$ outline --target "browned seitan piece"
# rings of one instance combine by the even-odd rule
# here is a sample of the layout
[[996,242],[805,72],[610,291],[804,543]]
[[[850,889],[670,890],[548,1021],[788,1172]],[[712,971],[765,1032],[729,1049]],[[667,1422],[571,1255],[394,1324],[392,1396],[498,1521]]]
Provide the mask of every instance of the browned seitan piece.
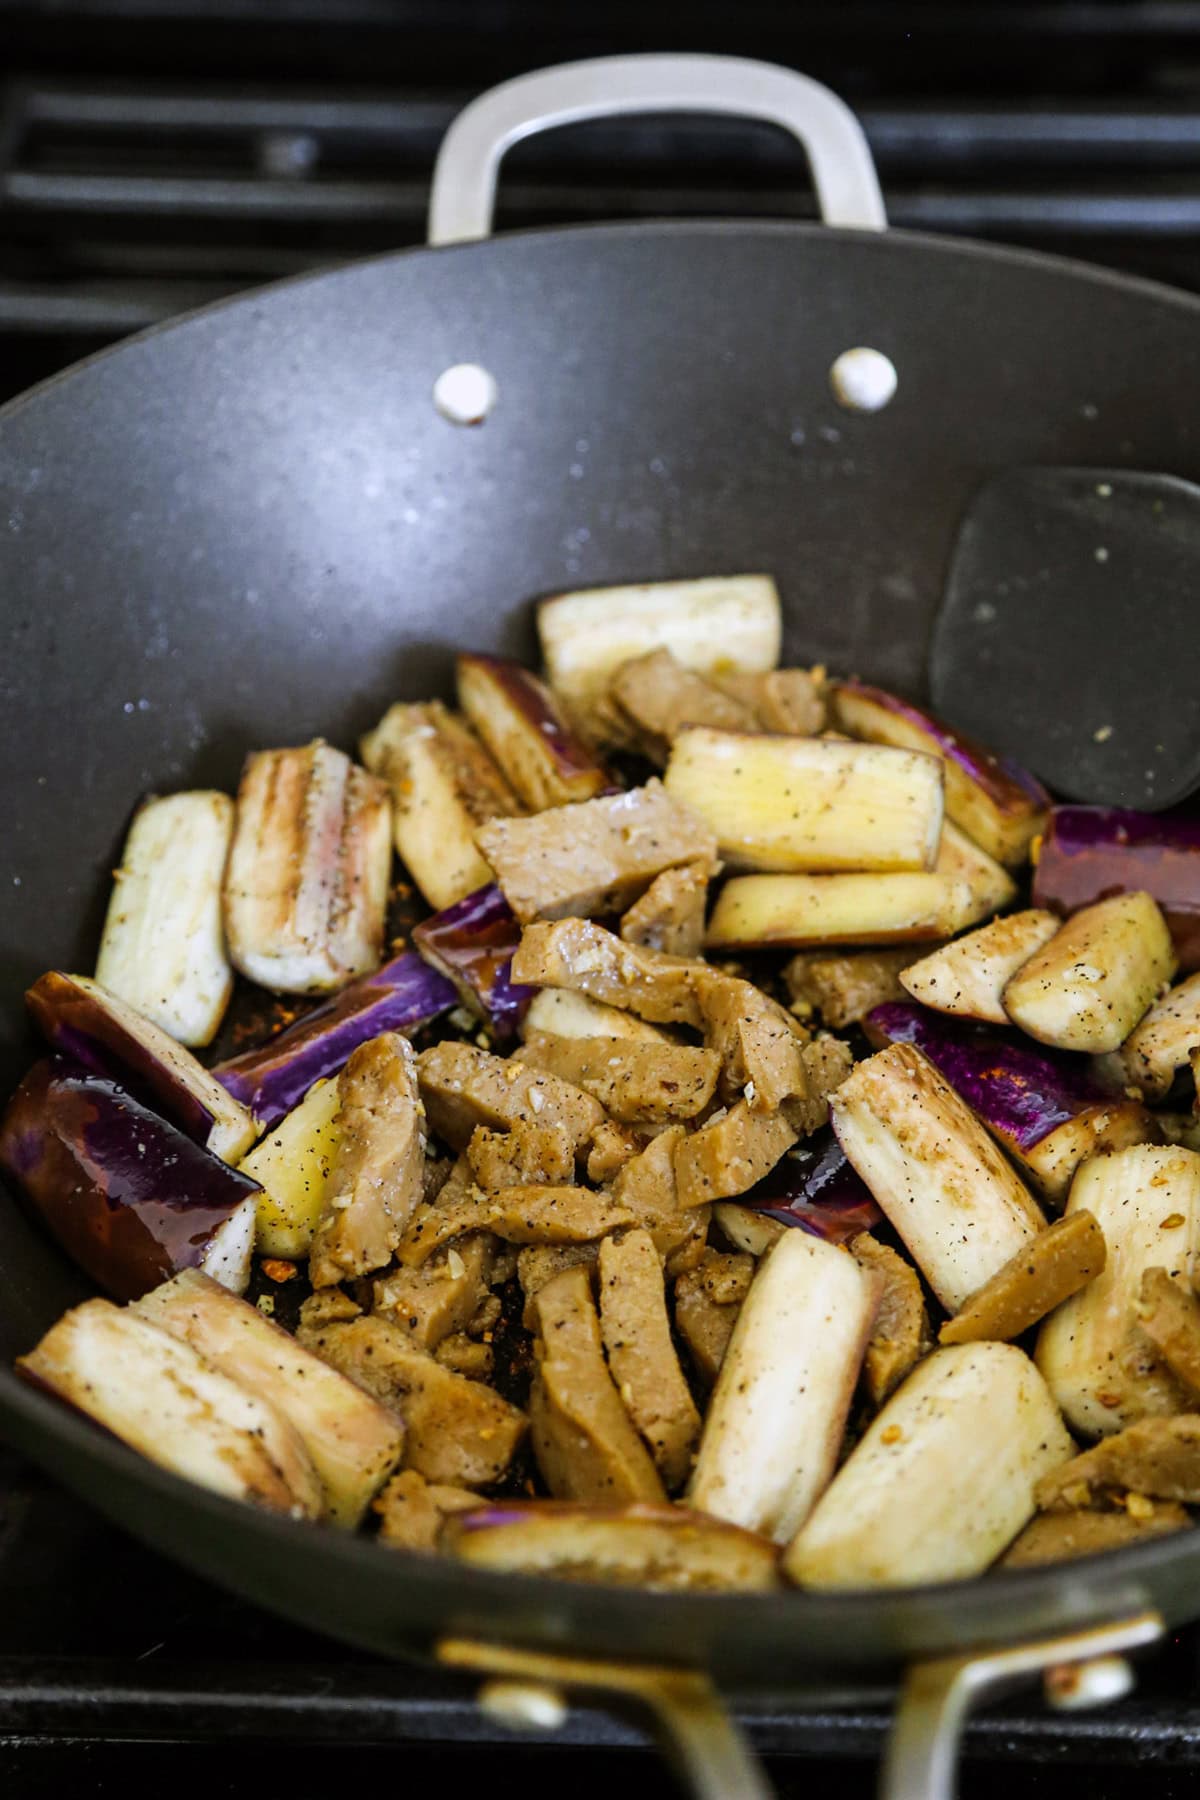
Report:
[[422,1196],[426,1117],[417,1084],[416,1059],[410,1042],[396,1033],[385,1033],[357,1047],[338,1078],[338,1115],[336,1141],[323,1213],[314,1235],[309,1260],[311,1285],[321,1289],[387,1265]]
[[783,977],[791,1001],[799,1008],[816,1010],[829,1028],[840,1030],[860,1022],[876,1005],[909,999],[899,977],[904,970],[939,946],[924,943],[892,950],[868,950],[842,953],[820,952],[800,952],[784,966]]
[[675,1284],[675,1322],[698,1372],[707,1384],[713,1385],[720,1370],[743,1301],[753,1278],[756,1260],[747,1253],[725,1254],[708,1248],[695,1268],[679,1276]]
[[1143,1276],[1136,1311],[1138,1327],[1152,1343],[1158,1355],[1192,1394],[1200,1394],[1200,1302],[1161,1266],[1146,1270]]
[[381,1317],[370,1316],[313,1330],[302,1325],[297,1335],[303,1344],[391,1408],[406,1426],[404,1462],[432,1482],[463,1486],[483,1486],[500,1479],[524,1437],[528,1422],[524,1414],[486,1386],[456,1374],[414,1345],[408,1335]]
[[959,1311],[939,1329],[939,1342],[944,1345],[987,1339],[1013,1341],[1094,1278],[1105,1266],[1107,1251],[1103,1233],[1093,1214],[1083,1209],[1063,1217],[1032,1238],[985,1285],[969,1296]]
[[688,1045],[668,1043],[653,1044],[619,1037],[571,1038],[538,1031],[530,1034],[515,1055],[520,1061],[590,1093],[613,1119],[629,1124],[658,1124],[695,1117],[707,1107],[713,1096],[721,1064],[714,1051]]
[[490,1343],[474,1339],[462,1331],[443,1339],[433,1354],[440,1365],[470,1379],[483,1382],[490,1381],[494,1373],[494,1353]]
[[592,1139],[587,1161],[587,1179],[595,1185],[602,1185],[612,1180],[621,1168],[639,1153],[643,1146],[642,1138],[629,1127],[605,1120],[597,1129]]
[[477,1510],[482,1503],[479,1496],[461,1487],[431,1484],[413,1468],[395,1475],[375,1501],[373,1509],[380,1516],[379,1541],[397,1548],[426,1552],[437,1551],[444,1522],[455,1514]]
[[507,1186],[537,1184],[563,1185],[573,1182],[575,1170],[575,1145],[571,1134],[561,1125],[536,1125],[519,1122],[506,1132],[493,1131],[483,1126],[476,1127],[468,1144],[466,1158],[475,1183],[486,1193],[493,1193]]
[[669,1493],[683,1487],[690,1472],[701,1423],[673,1346],[661,1261],[651,1237],[645,1230],[635,1230],[602,1241],[599,1253],[599,1293],[601,1332],[611,1374],[630,1417],[650,1450]]
[[405,1268],[419,1268],[436,1251],[456,1240],[462,1233],[485,1230],[512,1244],[571,1244],[596,1240],[619,1228],[637,1223],[633,1214],[604,1193],[577,1186],[508,1186],[487,1197],[479,1191],[452,1207],[436,1206],[422,1210],[397,1249],[397,1260]]
[[567,919],[558,922],[533,924],[524,931],[511,966],[512,981],[525,984],[572,989],[655,1023],[703,1027],[703,1014],[692,982],[697,963],[627,943],[591,920]]
[[363,1309],[353,1298],[337,1287],[315,1291],[303,1301],[299,1310],[299,1324],[311,1331],[318,1330],[329,1324],[344,1322],[361,1316]]
[[806,1092],[785,1101],[782,1110],[790,1125],[802,1136],[810,1135],[828,1123],[830,1116],[829,1098],[850,1075],[854,1066],[853,1056],[848,1045],[824,1032],[803,1047],[801,1054],[806,1082]]
[[755,673],[742,672],[714,675],[711,679],[725,692],[753,709],[759,728],[772,733],[811,736],[823,731],[827,716],[825,669],[819,666],[811,670],[787,668]]
[[753,1111],[744,1100],[714,1116],[680,1143],[674,1159],[680,1204],[686,1207],[699,1206],[747,1192],[774,1167],[799,1136],[782,1112],[772,1114]]
[[693,979],[704,1016],[705,1042],[722,1060],[722,1097],[730,1102],[743,1096],[752,1111],[774,1112],[787,1100],[808,1097],[809,1085],[803,1053],[810,1035],[777,1003],[750,982],[699,966]]
[[864,1359],[863,1380],[868,1396],[875,1405],[880,1407],[932,1345],[929,1321],[920,1280],[913,1266],[892,1248],[880,1242],[866,1231],[853,1238],[850,1248],[859,1264],[881,1276],[882,1285],[880,1303]]
[[658,1134],[638,1155],[626,1162],[617,1175],[612,1188],[613,1203],[629,1211],[649,1235],[671,1278],[696,1264],[704,1254],[709,1218],[707,1208],[681,1205],[674,1161],[687,1134],[682,1126],[676,1126]]
[[1037,1515],[1024,1529],[999,1563],[1002,1568],[1029,1568],[1105,1552],[1188,1528],[1192,1521],[1186,1510],[1176,1503],[1143,1501],[1137,1510],[1095,1511],[1089,1510]]
[[679,663],[667,648],[660,648],[622,663],[612,677],[609,691],[620,712],[629,720],[640,748],[650,760],[664,767],[676,735],[688,725],[702,725],[721,730],[752,731],[759,727],[755,708]]
[[430,1127],[455,1149],[464,1150],[477,1126],[508,1131],[519,1123],[563,1127],[577,1150],[586,1144],[605,1117],[603,1108],[592,1096],[555,1078],[534,1072],[516,1060],[503,1058],[464,1043],[445,1040],[424,1051],[417,1060],[420,1085]]
[[657,778],[642,787],[576,804],[553,808],[523,819],[497,819],[479,829],[475,840],[516,916],[523,923],[621,911],[631,904],[663,869],[699,861],[715,872],[717,860],[715,835],[697,816],[671,799]]
[[402,1266],[374,1282],[372,1311],[403,1330],[419,1348],[433,1352],[447,1337],[467,1329],[488,1294],[495,1258],[495,1240],[488,1232],[462,1235],[419,1267]]
[[598,1263],[599,1241],[581,1244],[553,1246],[547,1245],[526,1246],[520,1250],[517,1263],[517,1272],[525,1298],[523,1324],[528,1331],[537,1330],[537,1316],[531,1303],[538,1291],[566,1269],[581,1265],[590,1272]]
[[640,1500],[664,1500],[665,1492],[656,1468],[628,1415],[605,1363],[599,1322],[586,1269],[577,1266],[559,1274],[541,1288],[531,1301],[536,1323],[539,1364],[530,1397],[530,1418],[533,1447],[542,1477],[553,1497],[614,1505]]
[[1155,1498],[1191,1504],[1200,1503],[1200,1414],[1184,1413],[1172,1416],[1147,1418],[1100,1442],[1040,1480],[1034,1493],[1040,1511],[1059,1512],[1081,1509],[1092,1504],[1108,1490],[1120,1489]]
[[705,863],[693,863],[663,871],[621,919],[619,930],[623,941],[664,953],[689,958],[698,958],[703,947],[708,886],[712,871]]

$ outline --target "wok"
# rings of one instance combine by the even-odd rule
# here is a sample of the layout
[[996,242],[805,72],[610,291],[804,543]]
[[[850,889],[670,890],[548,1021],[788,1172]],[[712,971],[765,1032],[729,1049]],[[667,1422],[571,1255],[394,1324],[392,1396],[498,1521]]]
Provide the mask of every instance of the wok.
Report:
[[[1185,294],[1046,257],[887,231],[868,152],[852,116],[823,88],[777,69],[698,57],[588,63],[514,82],[476,103],[451,131],[436,179],[431,235],[440,244],[257,292],[136,338],[48,382],[0,413],[4,868],[0,886],[0,1084],[12,1087],[30,1055],[20,993],[45,967],[91,968],[108,882],[133,802],[148,788],[235,784],[244,750],[323,734],[348,744],[393,700],[444,691],[457,645],[533,656],[530,597],[565,587],[763,568],[777,575],[786,604],[787,653],[920,693],[928,636],[957,522],[979,480],[1010,463],[1131,466],[1200,480],[1200,443],[1187,405],[1200,355],[1200,305]],[[464,1666],[635,1691],[665,1712],[705,1792],[750,1792],[753,1782],[706,1684],[794,1690],[844,1674],[917,1663],[890,1767],[893,1794],[949,1791],[942,1726],[985,1684],[1146,1640],[1200,1609],[1200,1534],[1184,1534],[1095,1562],[915,1591],[841,1596],[671,1597],[506,1577],[394,1552],[233,1504],[162,1472],[13,1377],[9,1367],[85,1286],[14,1202],[0,1205],[0,1431],[14,1445],[138,1537],[231,1588],[308,1625],[385,1653],[439,1653]],[[484,241],[502,149],[548,122],[637,109],[752,113],[788,127],[806,147],[827,224],[680,223],[540,231]],[[849,346],[873,346],[895,363],[899,390],[879,413],[844,411],[830,391],[829,366]],[[432,402],[437,377],[458,364],[480,364],[495,381],[495,405],[474,430],[449,421]]]

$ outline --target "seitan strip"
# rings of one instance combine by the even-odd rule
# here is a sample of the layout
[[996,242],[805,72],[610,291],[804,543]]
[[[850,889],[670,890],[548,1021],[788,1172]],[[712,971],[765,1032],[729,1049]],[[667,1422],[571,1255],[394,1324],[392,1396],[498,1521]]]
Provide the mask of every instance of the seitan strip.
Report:
[[537,1330],[537,1317],[532,1301],[540,1289],[565,1270],[577,1266],[592,1270],[598,1262],[599,1241],[572,1245],[532,1245],[520,1249],[517,1262],[517,1273],[525,1299],[523,1323],[527,1331]]
[[493,1131],[484,1126],[476,1127],[467,1146],[466,1159],[474,1181],[485,1193],[494,1193],[509,1186],[535,1184],[566,1184],[573,1181],[575,1170],[574,1141],[563,1125],[534,1125],[519,1121],[507,1132]]
[[1103,1440],[1040,1480],[1036,1490],[1037,1507],[1046,1512],[1072,1511],[1092,1504],[1108,1490],[1121,1489],[1160,1499],[1200,1505],[1200,1413],[1146,1418]]
[[938,1340],[942,1345],[989,1339],[1011,1342],[1101,1273],[1108,1255],[1103,1233],[1092,1212],[1083,1210],[1066,1215],[1032,1238],[980,1288],[970,1295],[956,1314],[941,1327]]
[[674,1159],[680,1205],[685,1207],[698,1206],[745,1193],[769,1172],[799,1137],[782,1112],[769,1114],[753,1111],[744,1100],[712,1117],[706,1124],[679,1143]]
[[830,1114],[829,1100],[850,1074],[854,1066],[853,1055],[848,1046],[837,1038],[822,1033],[803,1047],[801,1054],[806,1084],[805,1093],[785,1101],[782,1110],[790,1125],[802,1136],[810,1136],[829,1122]]
[[631,722],[639,747],[650,760],[664,767],[676,735],[688,725],[702,725],[721,730],[753,731],[759,728],[755,707],[680,664],[667,648],[660,648],[622,663],[612,677],[609,692],[620,712]]
[[716,839],[710,828],[687,808],[674,801],[656,778],[642,787],[544,811],[525,818],[495,818],[476,833],[476,846],[490,865],[510,907],[521,924],[620,911],[632,903],[665,868],[700,861],[713,873],[717,867]]
[[492,1380],[495,1362],[494,1352],[490,1343],[475,1339],[460,1331],[442,1340],[434,1353],[439,1365],[474,1380],[485,1382]]
[[800,668],[786,668],[756,673],[736,672],[712,675],[712,680],[725,692],[753,708],[759,728],[772,733],[811,736],[823,731],[827,716],[825,668],[817,665],[811,671]]
[[482,1232],[458,1236],[454,1243],[435,1253],[420,1267],[402,1266],[374,1282],[372,1311],[404,1330],[419,1348],[432,1352],[449,1336],[465,1330],[488,1295],[495,1257],[495,1240],[490,1233]]
[[1095,1511],[1090,1510],[1038,1515],[1026,1526],[999,1563],[1002,1568],[1025,1568],[1065,1561],[1122,1548],[1190,1527],[1192,1518],[1178,1503],[1144,1501],[1134,1510]]
[[620,1399],[605,1362],[599,1322],[586,1269],[575,1266],[546,1283],[533,1298],[540,1360],[529,1402],[534,1452],[544,1481],[553,1497],[607,1504],[666,1499],[662,1482]]
[[380,1516],[379,1541],[390,1546],[420,1552],[436,1552],[444,1523],[453,1515],[477,1510],[482,1503],[480,1496],[461,1487],[431,1484],[413,1468],[395,1475],[374,1502],[374,1511]]
[[568,1244],[596,1240],[619,1228],[637,1223],[634,1214],[604,1193],[579,1186],[511,1186],[487,1197],[478,1191],[452,1207],[438,1205],[422,1211],[397,1249],[397,1259],[405,1268],[420,1268],[432,1254],[465,1233],[487,1230],[511,1244]]
[[457,1151],[466,1148],[477,1125],[508,1131],[519,1123],[564,1127],[577,1150],[587,1143],[605,1116],[602,1107],[592,1096],[552,1077],[533,1073],[516,1061],[500,1057],[460,1042],[445,1040],[424,1051],[417,1060],[421,1091],[431,1128]]
[[755,1259],[747,1254],[727,1254],[708,1249],[695,1268],[680,1275],[675,1284],[675,1322],[701,1378],[711,1386],[717,1378],[744,1299],[754,1275]]
[[699,966],[693,980],[703,1013],[706,1045],[720,1057],[722,1068],[722,1097],[729,1102],[743,1096],[753,1111],[774,1112],[787,1100],[807,1098],[810,1086],[803,1053],[810,1036],[780,1005],[748,981]]
[[500,1479],[522,1442],[528,1424],[524,1414],[486,1386],[454,1373],[414,1346],[407,1334],[381,1317],[364,1317],[314,1330],[302,1326],[297,1334],[300,1342],[378,1398],[404,1422],[406,1429],[404,1464],[424,1475],[429,1482],[481,1487]]
[[713,1097],[721,1064],[715,1051],[674,1043],[649,1044],[618,1037],[573,1038],[532,1032],[515,1055],[522,1062],[592,1094],[612,1118],[626,1124],[659,1124],[694,1117],[705,1109]]
[[425,1143],[425,1115],[417,1084],[416,1060],[410,1042],[397,1033],[385,1033],[357,1047],[339,1076],[336,1141],[324,1208],[308,1257],[310,1280],[317,1289],[385,1267],[422,1196]]
[[605,1120],[597,1129],[593,1136],[587,1160],[587,1178],[593,1184],[602,1185],[608,1182],[633,1158],[639,1154],[643,1146],[643,1139],[629,1127]]
[[672,1277],[695,1265],[704,1253],[709,1217],[707,1208],[681,1206],[674,1162],[687,1133],[678,1125],[658,1134],[641,1152],[625,1163],[613,1183],[612,1203],[630,1211],[639,1227],[649,1233],[656,1251],[665,1264],[667,1275]]
[[556,922],[535,924],[525,930],[510,967],[513,982],[545,987],[571,989],[655,1023],[703,1027],[703,1014],[692,983],[698,963],[627,943],[591,920],[569,919]]
[[628,1413],[649,1448],[669,1493],[682,1488],[690,1472],[701,1423],[672,1343],[661,1260],[648,1232],[635,1230],[602,1241],[599,1253],[599,1290],[601,1330],[609,1368]]
[[1135,1310],[1137,1324],[1175,1376],[1194,1394],[1200,1394],[1200,1301],[1161,1266],[1145,1270]]
[[859,1022],[877,1005],[909,998],[899,978],[903,971],[939,946],[923,944],[891,950],[869,950],[840,953],[818,951],[797,953],[784,967],[783,979],[794,1007],[805,1014],[814,1009],[829,1027],[838,1031]]
[[882,1279],[881,1299],[864,1360],[863,1377],[868,1396],[875,1405],[880,1407],[932,1345],[928,1315],[920,1280],[915,1269],[906,1259],[865,1231],[853,1238],[850,1250],[860,1265],[877,1273]]
[[619,929],[623,941],[668,954],[690,958],[699,957],[704,941],[708,885],[712,872],[706,864],[697,862],[670,869],[657,876],[643,895],[622,916]]

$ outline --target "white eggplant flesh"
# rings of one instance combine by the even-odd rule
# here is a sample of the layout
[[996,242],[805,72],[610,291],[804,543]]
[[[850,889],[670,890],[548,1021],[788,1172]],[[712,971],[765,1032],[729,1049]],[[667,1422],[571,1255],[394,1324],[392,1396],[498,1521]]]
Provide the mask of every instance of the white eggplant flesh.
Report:
[[535,993],[522,1021],[521,1032],[522,1037],[542,1033],[571,1038],[620,1037],[642,1042],[670,1042],[668,1033],[631,1013],[592,999],[584,993],[569,989],[542,988]]
[[577,726],[592,742],[605,740],[607,726],[604,705],[612,675],[623,662],[664,647],[683,665],[702,674],[770,671],[778,665],[782,633],[780,600],[774,580],[766,574],[748,574],[584,590],[558,595],[539,604],[537,622],[547,676]]
[[735,1201],[720,1201],[713,1206],[713,1217],[724,1235],[737,1250],[761,1259],[784,1235],[794,1229],[756,1208],[739,1204]]
[[241,1171],[259,1182],[263,1189],[256,1202],[256,1249],[263,1255],[288,1259],[307,1256],[325,1209],[338,1139],[339,1092],[336,1078],[316,1082],[302,1102],[267,1134],[239,1165]]
[[195,1270],[187,1270],[142,1298],[132,1309],[141,1317],[188,1345],[229,1377],[247,1385],[288,1419],[304,1443],[325,1493],[327,1512],[332,1522],[352,1530],[360,1521],[371,1498],[401,1458],[404,1428],[384,1406],[262,1314],[257,1307],[233,1296]]
[[673,743],[663,784],[672,798],[703,818],[716,835],[719,852],[733,867],[770,872],[920,871],[933,868],[943,826],[943,765],[937,757],[887,747],[799,737],[692,728],[681,731]]
[[222,884],[234,826],[234,802],[224,793],[202,790],[149,799],[138,809],[127,835],[104,926],[96,968],[97,982],[179,1042],[191,1046],[209,1045],[219,1028],[232,990],[233,974],[226,951],[222,906]]
[[257,1197],[249,1195],[234,1210],[212,1235],[205,1247],[199,1263],[201,1271],[235,1295],[243,1295],[249,1284],[256,1239]]
[[461,654],[456,662],[457,692],[460,706],[513,790],[531,811],[594,798],[610,784],[610,777],[572,734],[551,692],[537,676],[514,661],[481,655]]
[[255,753],[247,759],[238,793],[237,820],[224,886],[225,921],[231,959],[244,976],[271,990],[292,993],[330,992],[378,967],[382,953],[391,859],[390,804],[385,786],[339,751],[317,739],[308,746]]
[[899,979],[903,987],[922,1004],[945,1014],[1004,1025],[1010,1023],[1001,998],[1005,987],[1027,961],[1053,937],[1060,927],[1060,919],[1049,911],[1031,909],[997,919],[944,946],[901,971]]
[[923,1053],[910,1044],[895,1043],[859,1064],[829,1099],[834,1127],[845,1154],[895,1228],[943,1306],[952,1313],[1000,1270],[1047,1221],[1016,1173],[979,1121]]
[[1122,1083],[1137,1087],[1145,1098],[1152,1101],[1162,1100],[1168,1093],[1178,1072],[1188,1067],[1193,1052],[1200,1047],[1200,974],[1195,974],[1172,989],[1153,1005],[1116,1054]]
[[81,1410],[153,1462],[221,1494],[309,1519],[323,1517],[325,1496],[301,1436],[274,1406],[215,1367],[195,1350],[129,1309],[95,1298],[65,1314],[18,1365],[19,1372]]
[[878,1281],[842,1249],[793,1229],[762,1259],[742,1308],[707,1413],[688,1499],[695,1508],[786,1543],[795,1535],[833,1474],[845,1430],[845,1423],[881,1295]]
[[1038,1364],[1070,1426],[1089,1437],[1109,1436],[1143,1418],[1193,1409],[1194,1401],[1158,1360],[1150,1344],[1137,1329],[1137,1310],[1143,1274],[1152,1267],[1162,1268],[1189,1289],[1200,1271],[1200,1154],[1177,1146],[1138,1145],[1091,1159],[1077,1172],[1066,1212],[1091,1211],[1104,1234],[1108,1251],[1105,1267],[1090,1284],[1058,1307],[1041,1328],[1036,1354]]
[[1016,883],[1003,866],[975,843],[948,819],[944,826],[934,869],[946,885],[942,921],[946,935],[952,935],[990,917],[1013,900],[1017,893]]
[[[940,940],[946,936],[947,884],[938,873],[930,871],[913,873],[808,875],[804,874],[759,874],[732,877],[719,891],[706,933],[706,949],[719,951],[776,947],[802,949],[829,946],[864,946]],[[957,908],[961,897],[957,891],[950,897]]]
[[1118,1050],[1174,975],[1177,961],[1162,910],[1147,892],[1132,892],[1103,900],[1074,914],[1007,984],[1003,998],[1009,1018],[1035,1039],[1056,1048],[1100,1054]]
[[801,1587],[830,1590],[909,1586],[980,1575],[1021,1531],[1035,1511],[1034,1489],[1039,1478],[1070,1460],[1074,1449],[1045,1382],[1024,1352],[1010,1343],[980,1342],[938,1350],[917,1366],[869,1426],[784,1557],[785,1572]]

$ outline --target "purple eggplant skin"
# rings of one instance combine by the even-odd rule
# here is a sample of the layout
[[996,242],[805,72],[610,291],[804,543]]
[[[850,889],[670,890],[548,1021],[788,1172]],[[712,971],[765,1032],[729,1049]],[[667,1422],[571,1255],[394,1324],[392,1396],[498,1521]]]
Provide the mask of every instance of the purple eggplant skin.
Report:
[[1157,814],[1097,806],[1065,805],[1054,808],[1036,859],[1032,903],[1065,915],[1118,893],[1141,890],[1150,893],[1164,912],[1182,971],[1200,970],[1200,817],[1173,813]]
[[536,989],[511,982],[511,961],[521,939],[521,927],[498,885],[490,882],[413,928],[413,942],[431,967],[454,983],[461,1002],[487,1022],[497,1038],[513,1037]]
[[866,1185],[846,1157],[831,1126],[825,1126],[796,1151],[790,1152],[754,1187],[739,1197],[736,1204],[759,1211],[783,1224],[802,1229],[833,1243],[844,1243],[879,1224],[884,1215]]
[[118,1301],[135,1300],[182,1269],[199,1265],[216,1233],[245,1200],[261,1192],[259,1184],[227,1165],[142,1104],[117,1083],[57,1054],[34,1065],[14,1094],[0,1122],[0,1164],[72,1260],[105,1292]]
[[212,1072],[225,1089],[251,1109],[262,1130],[267,1131],[298,1105],[316,1081],[339,1073],[356,1047],[390,1030],[407,1035],[455,1005],[458,997],[453,984],[414,952],[405,952],[373,973],[358,980],[257,1049],[216,1066]]

